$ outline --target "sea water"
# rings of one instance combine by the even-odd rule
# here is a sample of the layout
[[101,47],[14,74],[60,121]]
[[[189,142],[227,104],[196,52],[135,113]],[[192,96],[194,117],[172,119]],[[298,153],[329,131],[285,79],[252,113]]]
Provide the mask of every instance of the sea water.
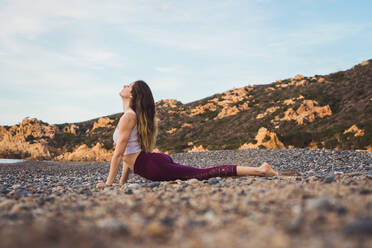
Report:
[[6,159],[0,158],[0,163],[13,163],[25,161],[22,159]]

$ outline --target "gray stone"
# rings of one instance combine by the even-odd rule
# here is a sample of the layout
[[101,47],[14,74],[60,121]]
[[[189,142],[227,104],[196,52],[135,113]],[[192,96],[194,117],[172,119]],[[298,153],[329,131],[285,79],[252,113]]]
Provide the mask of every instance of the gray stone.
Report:
[[310,211],[315,210],[328,211],[332,209],[332,205],[328,198],[329,197],[323,196],[319,196],[319,197],[312,199],[308,201],[307,201],[305,209]]
[[136,183],[132,183],[132,184],[127,185],[127,188],[132,189],[136,189],[141,187],[141,184]]
[[127,189],[127,191],[125,191],[125,194],[133,194],[133,193],[132,189]]
[[286,231],[289,233],[294,234],[301,232],[303,226],[305,222],[305,218],[303,216],[299,216],[299,217],[293,219],[289,221],[289,222],[286,227]]
[[219,180],[216,178],[209,178],[208,180],[208,184],[212,185],[215,184],[219,183]]
[[112,232],[121,232],[128,233],[128,228],[120,221],[116,219],[102,219],[97,222],[97,226],[101,228],[105,229]]
[[186,181],[186,182],[190,184],[198,183],[201,181],[197,180],[199,179],[193,178]]
[[325,177],[326,178],[322,181],[325,183],[330,183],[334,181],[334,176],[329,176]]
[[243,196],[247,195],[246,194],[244,190],[242,189],[239,193],[238,195]]
[[162,183],[158,182],[150,182],[152,183],[148,183],[147,186],[148,187],[152,187],[150,188],[155,187],[156,187],[160,185]]
[[366,217],[362,217],[356,220],[350,224],[346,226],[344,230],[346,234],[351,235],[365,235],[371,237],[372,233],[372,217],[368,216]]

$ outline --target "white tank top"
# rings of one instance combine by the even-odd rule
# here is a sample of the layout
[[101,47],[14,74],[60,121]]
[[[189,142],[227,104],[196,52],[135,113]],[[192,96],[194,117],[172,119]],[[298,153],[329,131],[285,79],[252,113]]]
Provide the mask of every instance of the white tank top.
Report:
[[[137,131],[137,123],[136,126],[132,129],[125,152],[124,151],[124,155],[136,153],[141,151],[141,148],[138,142]],[[113,135],[113,137],[114,143],[117,144],[117,142],[119,135],[119,130],[117,126],[116,128]],[[136,114],[133,110],[129,110],[125,113],[129,113],[128,112]]]

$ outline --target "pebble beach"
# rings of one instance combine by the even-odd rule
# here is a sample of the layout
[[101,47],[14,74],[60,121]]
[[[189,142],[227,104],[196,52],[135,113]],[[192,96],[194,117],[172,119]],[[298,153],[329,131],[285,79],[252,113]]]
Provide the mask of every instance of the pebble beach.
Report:
[[[296,148],[292,149],[263,149],[229,150],[194,153],[180,153],[170,155],[176,163],[202,168],[224,164],[234,164],[244,166],[259,166],[266,161],[282,175],[273,177],[248,176],[223,178],[218,177],[200,181],[196,179],[158,182],[152,182],[131,172],[127,183],[123,185],[116,184],[97,190],[96,184],[107,179],[110,162],[68,162],[46,161],[25,161],[12,164],[0,164],[0,246],[9,248],[28,247],[193,247],[358,247],[372,247],[372,152]],[[118,183],[121,171],[120,167],[116,181]]]

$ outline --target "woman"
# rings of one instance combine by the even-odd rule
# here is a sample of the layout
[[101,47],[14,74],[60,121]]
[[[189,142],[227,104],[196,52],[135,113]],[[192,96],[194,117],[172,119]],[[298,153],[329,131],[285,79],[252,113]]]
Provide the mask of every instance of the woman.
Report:
[[120,119],[117,127],[114,133],[113,138],[116,145],[110,166],[110,171],[107,179],[105,183],[98,183],[96,187],[102,187],[113,184],[119,168],[121,160],[124,160],[120,184],[122,184],[127,181],[129,170],[132,170],[134,173],[153,181],[163,181],[180,179],[185,180],[192,178],[196,178],[201,180],[213,177],[242,176],[250,175],[259,176],[274,176],[279,174],[272,169],[268,163],[264,163],[259,167],[249,167],[233,165],[223,165],[201,169],[199,168],[174,163],[171,157],[162,153],[152,153],[155,143],[157,131],[157,124],[155,118],[155,105],[151,90],[147,84],[140,80],[124,86],[120,93],[122,99],[124,115]]

